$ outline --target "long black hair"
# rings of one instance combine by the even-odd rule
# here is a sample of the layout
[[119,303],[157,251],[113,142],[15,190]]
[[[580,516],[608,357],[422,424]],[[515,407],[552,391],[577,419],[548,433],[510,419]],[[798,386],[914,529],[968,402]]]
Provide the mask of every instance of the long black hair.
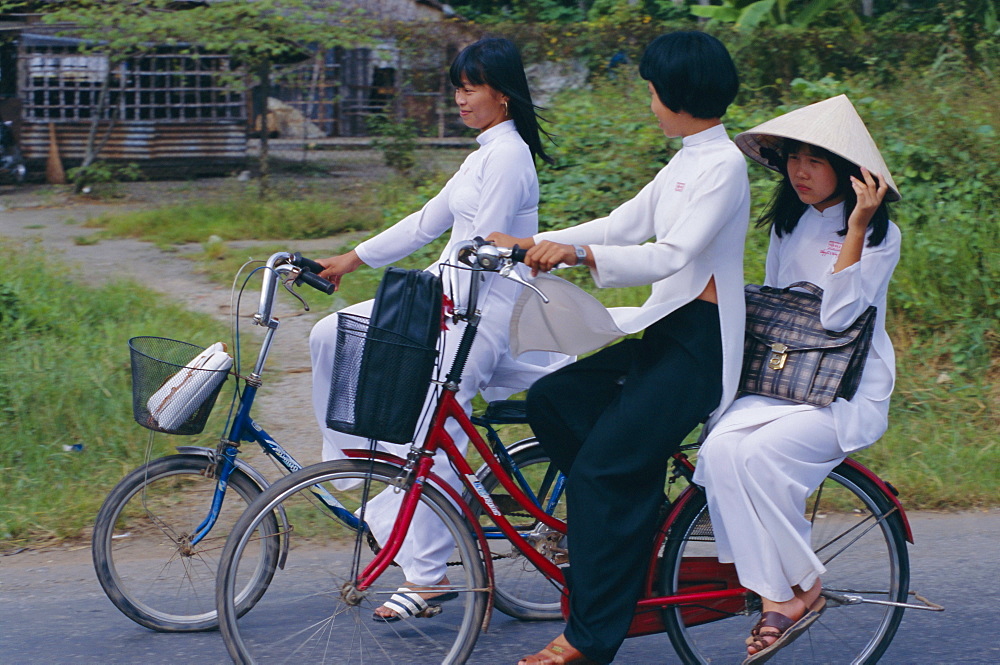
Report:
[[[777,186],[770,202],[755,224],[759,227],[770,227],[778,237],[793,231],[808,206],[800,200],[790,181],[787,170],[788,155],[805,148],[810,155],[826,159],[834,170],[837,181],[836,189],[830,198],[844,197],[843,227],[837,234],[845,236],[848,228],[847,222],[857,202],[857,198],[850,181],[851,176],[863,180],[860,168],[853,163],[820,147],[792,139],[783,139],[778,149],[762,148],[761,154],[773,166],[778,168],[783,177]],[[887,203],[884,199],[868,224],[871,231],[867,244],[871,247],[882,243],[888,231],[889,216]]]
[[520,53],[513,42],[504,38],[484,38],[466,47],[460,52],[451,65],[449,74],[451,82],[455,87],[461,87],[463,78],[473,85],[487,85],[509,98],[508,111],[515,124],[517,131],[528,146],[533,157],[538,157],[550,165],[554,161],[544,150],[540,137],[541,133],[551,140],[551,136],[539,126],[539,118],[532,100]]

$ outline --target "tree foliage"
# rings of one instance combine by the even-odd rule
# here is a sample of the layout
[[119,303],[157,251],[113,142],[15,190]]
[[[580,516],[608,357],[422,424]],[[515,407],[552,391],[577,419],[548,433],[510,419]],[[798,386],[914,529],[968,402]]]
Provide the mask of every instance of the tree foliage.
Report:
[[807,27],[820,19],[824,13],[836,9],[851,18],[856,18],[849,8],[854,3],[849,0],[723,0],[722,5],[695,5],[690,8],[691,14],[723,23],[731,23],[740,30],[752,30],[761,25],[791,25],[797,27]]
[[676,20],[687,14],[750,30],[761,25],[791,25],[796,26],[857,24],[861,21],[889,16],[901,29],[931,29],[953,20],[982,25],[993,35],[997,29],[997,0],[502,0],[456,0],[451,3],[460,14],[477,21],[539,21],[564,24],[609,17],[619,18],[641,14],[653,20]]

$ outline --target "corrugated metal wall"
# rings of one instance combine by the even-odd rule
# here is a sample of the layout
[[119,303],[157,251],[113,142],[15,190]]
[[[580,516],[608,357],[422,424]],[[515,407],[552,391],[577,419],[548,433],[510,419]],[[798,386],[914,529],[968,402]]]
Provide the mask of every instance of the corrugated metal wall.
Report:
[[[244,164],[248,148],[244,123],[178,124],[147,123],[129,122],[116,125],[100,154],[100,159],[115,162],[137,162],[144,171],[155,171],[176,168],[187,171],[191,174],[224,174]],[[79,165],[85,156],[87,139],[90,129],[89,123],[54,124],[59,154],[65,169]],[[49,155],[49,125],[26,122],[21,127],[21,146],[30,171],[44,170],[44,165]],[[107,125],[103,123],[98,132],[98,140],[104,135]]]

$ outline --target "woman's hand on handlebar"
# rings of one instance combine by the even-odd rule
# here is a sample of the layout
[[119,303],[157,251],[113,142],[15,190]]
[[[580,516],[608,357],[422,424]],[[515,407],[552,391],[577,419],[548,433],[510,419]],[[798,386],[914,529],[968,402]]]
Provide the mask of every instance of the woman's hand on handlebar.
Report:
[[516,244],[519,248],[527,250],[534,246],[534,241],[532,237],[523,238],[519,238],[498,232],[492,232],[486,238],[487,241],[499,247],[513,248]]
[[[494,232],[485,239],[500,247],[511,247],[515,245],[528,250],[523,263],[531,268],[533,277],[540,272],[548,272],[559,264],[576,265],[577,259],[574,246],[544,240],[536,245],[533,238],[516,238],[502,233]],[[588,251],[588,259],[590,255]]]
[[[573,266],[579,263],[575,247],[571,245],[544,240],[536,245],[527,253],[524,263],[532,268],[532,276],[537,275],[538,271],[548,272],[558,266]],[[583,261],[583,265],[590,265],[591,257],[589,249],[585,248],[588,257]]]
[[324,259],[317,259],[316,262],[323,266],[324,270],[320,274],[320,276],[336,285],[339,289],[340,280],[343,275],[352,272],[364,263],[353,249],[344,254],[334,256]]

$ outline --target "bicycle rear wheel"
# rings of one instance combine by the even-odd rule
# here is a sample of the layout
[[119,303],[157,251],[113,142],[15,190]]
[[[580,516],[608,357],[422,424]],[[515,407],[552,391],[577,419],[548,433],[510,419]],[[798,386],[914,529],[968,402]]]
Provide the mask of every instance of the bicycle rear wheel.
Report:
[[[909,564],[902,520],[887,497],[865,475],[842,463],[831,472],[820,489],[807,500],[806,514],[813,516],[812,542],[818,555],[828,570],[822,578],[824,593],[855,593],[873,600],[905,602],[908,594]],[[837,605],[829,595],[827,609],[807,633],[776,653],[770,663],[876,663],[890,643],[902,618],[903,608],[876,604]],[[684,663],[731,662],[746,655],[745,640],[760,614],[760,600],[754,595],[736,607],[715,605],[685,606],[665,611],[663,616],[671,642]],[[692,582],[681,579],[686,571],[717,559],[712,528],[703,491],[698,491],[671,526],[662,561],[661,590],[666,596]],[[690,626],[692,613],[697,613],[705,623]]]
[[[467,501],[478,515],[489,540],[492,552],[494,573],[494,603],[498,610],[512,617],[523,620],[561,620],[561,590],[536,568],[499,530],[474,499],[467,497]],[[565,520],[566,514],[559,474],[534,437],[512,444],[508,450],[517,469],[542,507],[555,517]],[[509,494],[500,484],[495,474],[485,465],[477,472],[482,483],[494,502],[515,528],[527,539],[531,546],[544,552],[554,561],[561,563],[567,560],[565,537],[533,519]]]
[[[387,489],[394,492],[393,480],[401,474],[397,466],[363,460],[341,460],[313,465],[280,479],[256,499],[234,527],[224,550],[217,583],[217,603],[221,617],[220,628],[232,659],[238,663],[463,663],[472,652],[485,616],[488,592],[482,559],[467,524],[444,495],[425,484],[420,500],[422,505],[446,525],[456,543],[442,593],[454,592],[458,597],[440,605],[441,614],[428,618],[405,618],[392,623],[376,622],[371,615],[405,580],[400,568],[391,565],[373,586],[361,592],[356,589],[353,581],[374,555],[366,537],[350,524],[350,513],[360,509],[365,483],[353,482],[370,478],[369,497]],[[280,505],[284,505],[298,538],[283,569],[276,573],[268,594],[241,619],[235,610],[234,593],[248,553],[252,553],[260,523]],[[347,509],[346,518],[337,516],[318,501],[314,487],[319,484]],[[338,491],[334,482],[339,486],[353,485],[352,489]]]
[[[190,537],[208,514],[216,488],[216,479],[205,474],[212,461],[204,455],[179,454],[156,459],[134,470],[116,485],[105,500],[96,518],[92,542],[92,555],[98,579],[109,598],[126,616],[143,626],[162,632],[187,632],[214,629],[218,624],[215,606],[215,578],[223,546],[233,524],[261,489],[251,478],[237,468],[231,476],[218,519],[210,533],[196,545],[190,545]],[[271,515],[261,520],[258,529],[270,537],[260,539],[246,553],[248,564],[237,584],[240,611],[244,611],[259,599],[266,589],[278,561],[277,520]]]

